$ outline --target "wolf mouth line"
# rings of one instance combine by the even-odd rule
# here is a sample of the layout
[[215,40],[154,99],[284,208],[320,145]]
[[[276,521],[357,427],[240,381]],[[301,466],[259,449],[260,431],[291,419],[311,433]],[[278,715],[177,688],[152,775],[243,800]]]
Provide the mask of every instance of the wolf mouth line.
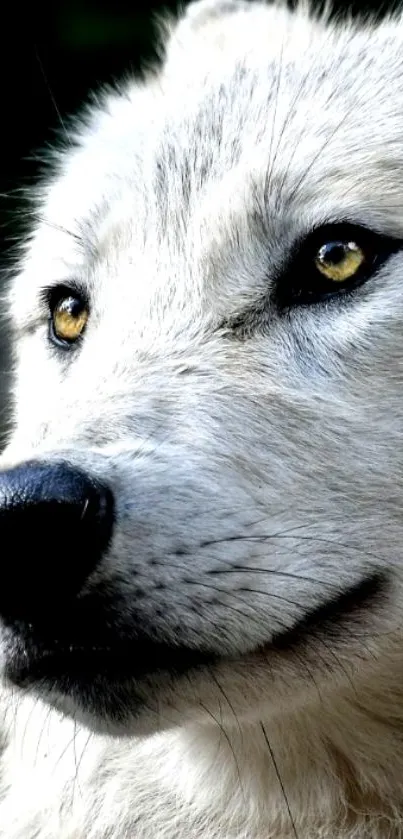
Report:
[[[79,691],[80,685],[86,687],[95,679],[107,679],[110,685],[139,680],[145,677],[166,674],[179,677],[191,669],[199,669],[220,663],[220,658],[214,651],[193,649],[182,646],[176,647],[139,638],[130,642],[111,638],[109,644],[97,644],[96,639],[68,640],[50,636],[46,639],[22,624],[13,626],[10,654],[5,672],[8,679],[20,688],[34,687],[36,683],[54,685],[62,692],[68,693],[74,684]],[[270,654],[270,649],[284,652],[300,647],[309,636],[323,634],[334,638],[341,637],[351,626],[351,618],[355,624],[366,611],[381,601],[386,584],[386,575],[376,574],[364,579],[339,595],[307,613],[292,627],[285,632],[276,634],[272,641],[264,645],[265,655]],[[259,648],[248,654],[259,653]]]

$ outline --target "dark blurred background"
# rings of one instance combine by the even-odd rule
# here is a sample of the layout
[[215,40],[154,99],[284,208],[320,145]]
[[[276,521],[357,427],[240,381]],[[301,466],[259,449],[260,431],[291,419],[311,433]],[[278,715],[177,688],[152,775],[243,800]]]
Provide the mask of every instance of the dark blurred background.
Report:
[[[1,117],[0,194],[0,282],[2,269],[10,263],[10,247],[20,232],[19,220],[24,216],[15,191],[32,183],[37,171],[36,153],[54,140],[55,130],[60,129],[64,116],[75,112],[90,91],[107,82],[111,82],[129,71],[138,72],[142,65],[154,57],[155,16],[167,10],[174,11],[179,3],[157,0],[124,2],[120,0],[55,0],[54,4],[39,0],[28,4],[7,0],[2,9],[2,27],[0,37],[0,77],[2,81],[0,108]],[[355,14],[370,12],[381,15],[388,9],[388,3],[335,0],[334,9],[339,14],[349,9]],[[1,409],[5,402],[1,373],[9,367],[1,345],[5,330],[0,327],[0,438],[1,434]],[[311,0],[318,5],[322,0]]]

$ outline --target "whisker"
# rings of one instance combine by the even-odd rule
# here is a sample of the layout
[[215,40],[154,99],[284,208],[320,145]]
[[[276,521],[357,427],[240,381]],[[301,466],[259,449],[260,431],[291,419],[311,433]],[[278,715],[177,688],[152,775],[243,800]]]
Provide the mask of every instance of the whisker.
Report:
[[291,811],[288,799],[282,779],[275,759],[273,751],[271,746],[264,726],[262,722],[260,723],[264,737],[271,759],[274,768],[282,793],[286,806],[295,839],[298,839],[298,835],[293,817]]
[[36,59],[40,69],[44,82],[52,103],[59,121],[64,133],[65,138],[69,146],[72,147],[72,143],[70,135],[63,120],[60,110],[58,106],[43,66],[37,47],[34,47]]
[[224,726],[206,706],[200,701],[200,705],[204,710],[213,720],[217,725],[223,734],[232,754],[234,761],[238,777],[240,788],[245,802],[245,794],[242,781],[239,764],[230,738]]
[[226,693],[211,668],[207,668],[209,669],[209,674],[218,688],[220,692],[223,696],[233,715],[237,725],[242,742],[243,740],[243,731],[238,717],[231,702],[230,701]]

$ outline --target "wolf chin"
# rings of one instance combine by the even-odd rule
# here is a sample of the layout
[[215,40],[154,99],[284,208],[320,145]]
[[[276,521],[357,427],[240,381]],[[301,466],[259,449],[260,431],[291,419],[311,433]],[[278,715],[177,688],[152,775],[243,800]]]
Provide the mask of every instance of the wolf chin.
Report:
[[32,228],[22,247],[7,291],[14,350],[13,422],[0,473],[1,580],[0,584],[1,762],[0,839],[396,839],[403,836],[403,22],[397,14],[381,22],[339,22],[296,8],[239,0],[202,0],[189,6],[181,20],[164,22],[161,65],[136,80],[100,94],[70,126],[31,202]]

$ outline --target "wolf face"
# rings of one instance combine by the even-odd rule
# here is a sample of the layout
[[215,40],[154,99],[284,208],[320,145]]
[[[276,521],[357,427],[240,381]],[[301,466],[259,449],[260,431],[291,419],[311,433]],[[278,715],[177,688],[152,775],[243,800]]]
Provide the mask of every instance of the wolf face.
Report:
[[36,222],[11,286],[10,303],[15,343],[14,427],[2,461],[1,496],[4,562],[0,601],[3,670],[8,682],[27,689],[93,727],[121,731],[147,731],[196,716],[217,704],[217,679],[238,716],[253,719],[307,702],[318,683],[330,692],[346,679],[346,663],[364,675],[380,663],[392,644],[401,645],[403,456],[403,285],[402,27],[389,23],[375,28],[330,27],[306,14],[258,3],[195,3],[169,37],[163,67],[147,78],[107,94],[75,123],[36,198]]

